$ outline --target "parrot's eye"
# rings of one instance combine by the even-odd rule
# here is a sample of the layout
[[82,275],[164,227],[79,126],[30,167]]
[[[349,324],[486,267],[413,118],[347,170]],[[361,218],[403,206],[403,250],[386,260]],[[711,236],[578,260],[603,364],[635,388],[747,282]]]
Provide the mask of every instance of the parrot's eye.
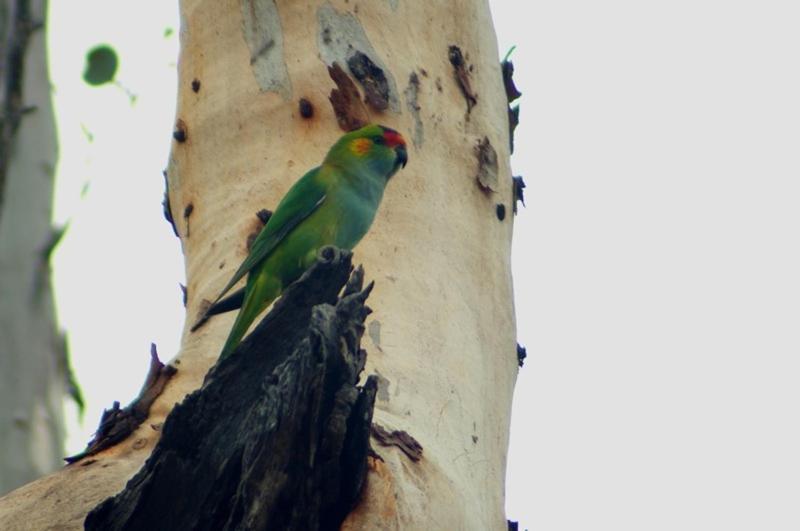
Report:
[[377,136],[372,139],[373,142],[378,145],[385,145],[385,138],[381,135],[382,136]]

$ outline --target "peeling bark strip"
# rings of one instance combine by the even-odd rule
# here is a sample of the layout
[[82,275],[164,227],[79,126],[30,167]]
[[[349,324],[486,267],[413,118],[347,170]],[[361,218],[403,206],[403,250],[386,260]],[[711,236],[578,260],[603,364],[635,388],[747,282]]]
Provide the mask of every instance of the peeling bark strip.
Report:
[[244,37],[250,50],[250,63],[254,76],[262,91],[278,93],[285,101],[291,98],[291,82],[284,58],[283,43],[283,32],[280,18],[276,4],[274,0],[241,0],[242,20]]
[[374,110],[378,112],[383,112],[388,108],[389,102],[389,88],[387,79],[382,69],[377,66],[367,55],[359,51],[355,51],[347,60],[348,67],[355,78],[357,79],[364,89],[364,101]]
[[514,136],[516,127],[519,125],[519,115],[520,109],[519,104],[513,107],[509,106],[508,109],[509,135],[509,145],[510,153],[514,153]]
[[190,238],[190,217],[194,209],[193,203],[189,203],[184,209],[183,216],[186,226],[186,238]]
[[527,353],[526,348],[522,346],[519,344],[517,344],[517,357],[518,365],[519,367],[523,367],[524,363],[524,361],[527,357]]
[[501,61],[501,68],[503,79],[504,87],[508,103],[509,136],[510,148],[512,154],[514,150],[514,132],[519,123],[519,105],[513,106],[509,105],[523,94],[515,86],[513,79],[514,69],[513,62],[507,60]]
[[78,408],[79,414],[82,417],[85,411],[85,401],[82,390],[79,384],[70,360],[70,355],[67,340],[67,336],[65,332],[59,332],[57,339],[57,345],[58,365],[60,370],[63,374],[68,395],[72,398]]
[[66,225],[51,227],[45,241],[37,251],[38,259],[35,265],[35,271],[33,285],[33,300],[41,303],[50,293],[50,278],[51,270],[50,265],[51,255],[60,242],[69,227],[69,222]]
[[367,357],[359,344],[369,310],[364,304],[373,284],[363,289],[363,271],[360,267],[351,275],[351,253],[328,247],[301,279],[291,285],[249,337],[234,352],[210,370],[202,387],[174,408],[162,427],[162,436],[147,463],[120,494],[108,499],[90,512],[85,522],[86,530],[157,529],[230,530],[237,529],[315,530],[337,529],[358,500],[366,478],[369,437],[377,380],[370,376],[363,387],[356,386]]
[[509,60],[505,60],[501,62],[501,68],[503,79],[504,87],[508,103],[511,103],[520,97],[522,94],[517,88],[513,80],[514,68],[513,62]]
[[467,113],[469,114],[471,110],[477,103],[477,96],[471,87],[470,74],[472,67],[467,67],[465,59],[460,48],[455,45],[450,45],[448,52],[448,57],[451,64],[454,68],[455,77],[460,89],[466,100],[467,104]]
[[138,397],[125,408],[120,410],[119,402],[114,402],[112,408],[104,411],[95,435],[86,450],[74,456],[64,458],[68,465],[113,446],[125,439],[148,417],[151,405],[163,390],[166,384],[177,371],[175,367],[165,365],[159,360],[155,344],[151,344],[151,356],[150,367],[143,386]]
[[33,21],[30,8],[30,2],[26,0],[18,0],[13,3],[11,13],[0,13],[0,34],[3,38],[0,44],[0,212],[3,206],[6,184],[6,176],[14,138],[22,117],[26,112],[30,112],[32,108],[26,108],[23,99],[23,89],[25,56],[29,38],[34,31],[41,28],[42,24]]
[[498,187],[498,166],[497,155],[495,150],[486,136],[474,147],[474,152],[478,162],[478,167],[476,177],[477,182],[482,190],[487,193],[496,192]]
[[169,222],[176,237],[180,237],[176,226],[173,218],[169,196],[169,186],[168,175],[166,169],[162,173],[164,178],[165,188],[164,195],[162,201],[163,214],[167,222]]
[[340,128],[346,132],[352,131],[364,126],[369,123],[369,119],[360,101],[360,96],[358,90],[355,85],[349,77],[337,63],[333,63],[333,65],[328,67],[328,71],[331,78],[336,84],[337,88],[331,90],[329,98],[338,122]]
[[[419,147],[423,144],[424,138],[424,134],[423,125],[420,114],[421,107],[418,102],[420,86],[420,80],[416,72],[412,72],[409,77],[408,85],[404,92],[407,108],[411,114],[414,121],[414,129],[412,135],[412,141],[415,147]],[[423,76],[425,71],[423,69]]]
[[516,214],[517,212],[517,201],[523,202],[522,203],[525,207],[524,194],[524,189],[526,185],[522,177],[523,176],[513,176],[512,178],[513,182],[512,189],[513,196],[512,200],[513,206],[513,213]]
[[422,446],[410,435],[406,431],[394,430],[390,432],[378,424],[373,424],[371,432],[377,442],[384,446],[396,446],[411,459],[416,462],[420,460],[422,456],[423,450]]

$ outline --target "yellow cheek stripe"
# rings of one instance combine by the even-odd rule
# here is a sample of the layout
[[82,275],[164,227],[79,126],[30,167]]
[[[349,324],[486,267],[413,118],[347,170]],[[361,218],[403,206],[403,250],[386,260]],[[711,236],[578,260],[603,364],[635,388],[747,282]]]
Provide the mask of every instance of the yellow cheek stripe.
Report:
[[350,143],[349,147],[352,153],[358,156],[362,156],[366,155],[369,151],[371,147],[372,143],[369,139],[365,138],[359,138],[354,140]]

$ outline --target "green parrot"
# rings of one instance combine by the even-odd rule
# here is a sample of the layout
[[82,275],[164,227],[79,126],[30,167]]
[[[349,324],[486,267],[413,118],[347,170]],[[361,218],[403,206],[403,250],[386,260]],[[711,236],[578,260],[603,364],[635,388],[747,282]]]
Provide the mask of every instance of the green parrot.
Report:
[[[331,245],[350,250],[358,243],[371,226],[388,181],[407,161],[406,141],[398,132],[387,127],[372,124],[345,134],[332,146],[321,165],[309,171],[294,184],[281,201],[253,243],[249,254],[201,320],[194,326],[193,331],[211,315],[241,308],[220,355],[220,359],[229,356],[239,343],[256,317],[266,308],[315,261],[318,252],[323,246]],[[221,298],[247,274],[246,286],[226,299]]]

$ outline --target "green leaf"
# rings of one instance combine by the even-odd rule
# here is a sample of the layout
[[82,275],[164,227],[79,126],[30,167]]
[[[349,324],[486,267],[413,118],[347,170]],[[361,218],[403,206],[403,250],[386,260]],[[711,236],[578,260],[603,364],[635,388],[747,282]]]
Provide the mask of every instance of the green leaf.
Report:
[[118,58],[114,49],[107,45],[100,45],[91,49],[86,56],[86,66],[83,74],[83,78],[86,83],[93,86],[98,86],[112,81],[116,73],[118,66]]

